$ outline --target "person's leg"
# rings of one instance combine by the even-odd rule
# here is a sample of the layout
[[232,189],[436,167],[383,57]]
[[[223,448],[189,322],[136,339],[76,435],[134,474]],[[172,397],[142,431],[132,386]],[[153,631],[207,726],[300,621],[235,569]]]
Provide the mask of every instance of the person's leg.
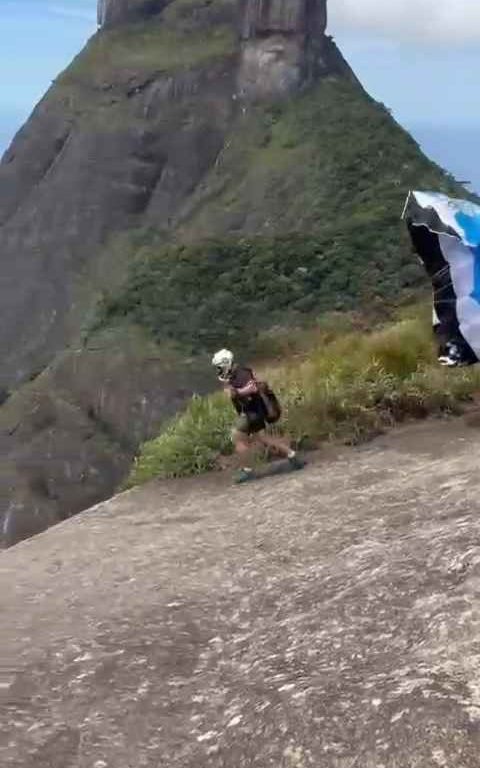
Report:
[[235,428],[232,433],[232,439],[234,447],[235,452],[242,460],[245,455],[249,453],[251,449],[251,444],[248,433]]
[[238,419],[236,424],[232,432],[232,439],[236,458],[235,465],[239,472],[237,482],[243,482],[249,479],[253,473],[253,469],[249,464],[247,458],[253,447],[250,432],[250,423],[246,414],[242,414]]
[[228,457],[221,454],[217,457],[217,464],[220,469],[225,470],[231,469],[234,470],[238,470],[245,461],[247,455],[251,450],[252,446],[251,445],[249,435],[234,427],[231,432],[231,438],[234,450],[232,455],[228,456]]
[[[251,419],[246,414],[242,414],[238,420],[232,433],[232,438],[236,455],[239,460],[239,471],[238,482],[243,482],[250,479],[254,471],[247,457],[250,454],[258,447],[266,447],[262,437],[266,425],[263,419]],[[285,450],[282,455],[288,456],[289,452],[287,443],[285,440]]]
[[279,436],[275,436],[263,431],[257,435],[257,439],[266,447],[272,449],[282,456],[287,457],[295,455],[295,451],[292,450],[289,440],[286,439]]
[[289,440],[278,436],[274,436],[263,431],[257,435],[258,441],[262,443],[265,447],[272,449],[289,460],[293,466],[298,467],[304,466],[305,462],[299,458],[296,451],[292,448]]
[[253,468],[247,458],[251,452],[254,446],[254,440],[246,433],[241,430],[235,429],[232,434],[232,438],[234,445],[236,458],[235,465],[236,472],[235,479],[236,483],[242,483],[246,482],[253,477]]

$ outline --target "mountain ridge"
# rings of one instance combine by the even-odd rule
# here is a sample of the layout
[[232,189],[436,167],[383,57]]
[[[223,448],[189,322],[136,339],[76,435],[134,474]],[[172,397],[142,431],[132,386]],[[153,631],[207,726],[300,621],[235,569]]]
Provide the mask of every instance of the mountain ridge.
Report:
[[[210,313],[230,307],[238,322],[269,287],[266,272],[276,277],[275,293],[287,324],[295,315],[307,321],[325,309],[361,304],[373,276],[385,297],[422,280],[398,221],[404,196],[410,187],[431,186],[455,193],[461,188],[419,152],[418,146],[364,90],[326,30],[326,0],[280,2],[177,0],[168,4],[106,2],[101,9],[104,25],[48,91],[3,157],[0,167],[0,300],[2,304],[0,389],[9,396],[0,409],[0,451],[3,457],[0,520],[10,519],[11,543],[110,494],[126,472],[140,441],[153,436],[193,393],[204,393],[214,385],[203,358],[191,354],[207,349],[199,343]],[[207,266],[218,257],[207,246],[212,237],[219,242],[230,269],[242,240],[248,238],[253,251],[246,267],[247,281],[225,278],[220,291],[221,260],[202,296],[195,287],[203,284],[192,256],[197,246]],[[187,345],[178,336],[186,293],[204,310],[204,327],[191,326]],[[122,304],[126,296],[136,309],[97,326],[99,308]],[[262,327],[278,321],[278,312],[266,302],[262,310]],[[303,252],[312,272],[290,275],[289,259],[299,267]],[[137,267],[145,264],[144,281],[134,296],[131,290]],[[176,297],[167,315],[154,314],[167,296]],[[291,234],[300,238],[289,252]],[[164,260],[169,247],[174,258]]]

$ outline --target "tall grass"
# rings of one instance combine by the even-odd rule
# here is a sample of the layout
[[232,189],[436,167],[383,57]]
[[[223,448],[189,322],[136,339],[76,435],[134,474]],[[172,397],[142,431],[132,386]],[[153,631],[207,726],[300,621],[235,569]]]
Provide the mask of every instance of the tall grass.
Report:
[[131,486],[141,484],[156,476],[165,477],[176,477],[202,473],[212,468],[219,453],[228,454],[231,450],[230,431],[234,415],[230,406],[222,392],[206,397],[194,397],[185,411],[177,416],[159,437],[143,444],[139,458],[134,463],[127,486]]
[[[325,344],[324,330],[319,333],[319,344],[311,335],[312,349],[302,360],[288,358],[284,364],[259,370],[259,374],[268,379],[278,393],[282,402],[284,414],[279,430],[288,435],[299,445],[315,446],[324,441],[338,438],[350,443],[358,443],[407,418],[420,418],[444,412],[456,413],[480,387],[480,374],[476,368],[448,370],[441,369],[436,361],[429,325],[422,317],[402,320],[374,333],[349,332]],[[218,454],[231,452],[229,432],[235,415],[223,392],[209,397],[193,399],[185,411],[176,417],[166,430],[155,439],[143,445],[127,484],[132,486],[156,477],[170,477],[196,474],[214,468]]]

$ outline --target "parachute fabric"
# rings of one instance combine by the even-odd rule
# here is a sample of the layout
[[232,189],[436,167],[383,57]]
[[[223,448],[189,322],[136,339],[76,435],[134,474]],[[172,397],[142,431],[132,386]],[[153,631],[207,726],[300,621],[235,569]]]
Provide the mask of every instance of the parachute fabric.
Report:
[[480,358],[480,207],[466,200],[454,199],[440,193],[413,191],[408,195],[403,214],[415,250],[432,281],[433,293],[433,327],[439,342],[439,362],[450,366],[475,364]]

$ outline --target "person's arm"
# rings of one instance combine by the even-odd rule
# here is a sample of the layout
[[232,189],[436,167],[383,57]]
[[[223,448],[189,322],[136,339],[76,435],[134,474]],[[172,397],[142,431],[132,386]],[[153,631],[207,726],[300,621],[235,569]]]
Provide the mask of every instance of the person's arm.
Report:
[[253,371],[247,370],[250,375],[247,381],[242,387],[234,389],[236,394],[241,397],[247,397],[254,394],[258,393],[258,385],[255,378]]
[[236,389],[235,391],[240,397],[244,397],[252,395],[257,393],[258,389],[257,383],[253,380],[245,386],[240,389]]

